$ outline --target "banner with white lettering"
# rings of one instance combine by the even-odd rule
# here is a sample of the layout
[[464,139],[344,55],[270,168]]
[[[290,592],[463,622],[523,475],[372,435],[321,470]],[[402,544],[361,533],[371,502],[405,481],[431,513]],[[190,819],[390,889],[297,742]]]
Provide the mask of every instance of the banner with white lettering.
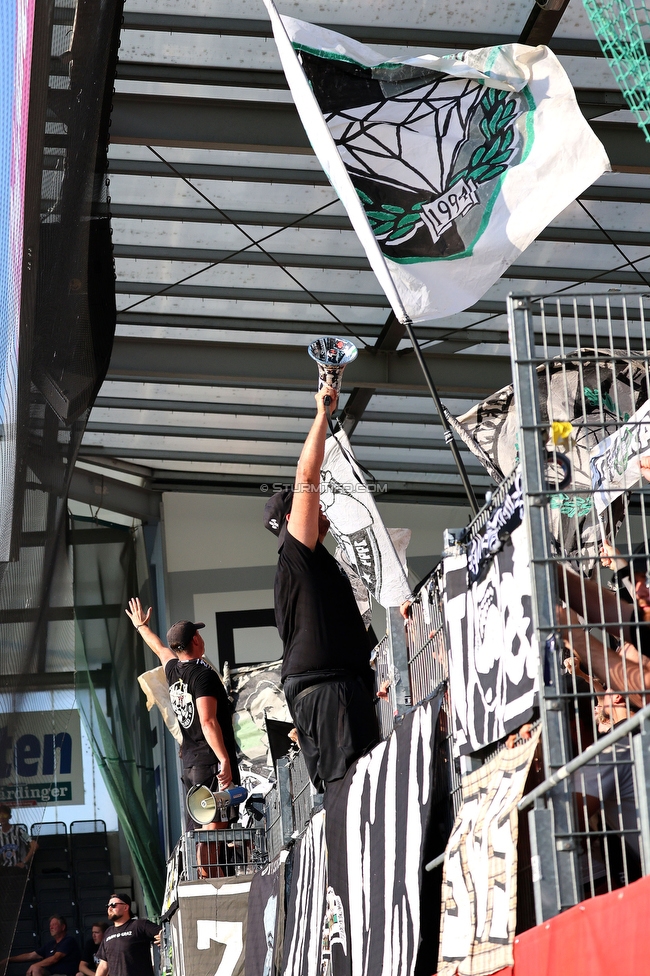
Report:
[[539,651],[533,623],[528,539],[523,519],[522,476],[518,474],[501,504],[494,507],[483,530],[475,535],[464,553],[445,557],[443,564],[443,592],[445,624],[449,651],[449,686],[453,712],[454,751],[456,755],[472,753],[512,732],[531,718],[538,686]]
[[221,976],[244,976],[244,962],[247,933],[248,903],[252,879],[249,875],[240,877],[181,882],[178,886],[178,909],[172,920],[172,962],[174,975],[182,968],[183,976],[200,976],[217,973]]
[[84,790],[82,745],[79,715],[77,709],[42,712],[15,712],[5,716],[0,731],[0,802],[7,803],[13,807],[84,804]]

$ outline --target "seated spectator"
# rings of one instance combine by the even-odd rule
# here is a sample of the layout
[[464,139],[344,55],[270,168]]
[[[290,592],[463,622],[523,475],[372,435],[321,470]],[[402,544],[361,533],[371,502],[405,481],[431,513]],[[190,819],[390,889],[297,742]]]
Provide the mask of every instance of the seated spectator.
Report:
[[52,915],[49,921],[50,939],[35,951],[16,955],[9,958],[7,962],[28,962],[32,963],[26,971],[26,976],[48,976],[48,974],[58,974],[58,976],[74,976],[78,972],[80,957],[79,946],[73,937],[67,935],[67,923],[61,915]]
[[12,813],[11,808],[5,804],[0,804],[0,867],[16,867],[24,869],[28,869],[31,860],[38,847],[36,840],[30,841],[23,826],[10,824]]
[[94,976],[100,960],[97,954],[98,948],[101,944],[105,932],[108,927],[108,923],[97,923],[92,926],[91,938],[87,940],[82,953],[77,976]]

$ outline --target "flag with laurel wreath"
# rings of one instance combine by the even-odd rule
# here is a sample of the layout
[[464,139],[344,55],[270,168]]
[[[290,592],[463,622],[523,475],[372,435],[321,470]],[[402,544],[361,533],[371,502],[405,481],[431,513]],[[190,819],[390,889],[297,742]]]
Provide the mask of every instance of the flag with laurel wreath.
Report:
[[399,320],[423,321],[443,317],[468,308],[482,296],[551,221],[610,166],[604,149],[582,116],[566,73],[549,48],[510,44],[441,58],[430,54],[414,58],[385,58],[365,45],[332,31],[278,14],[272,0],[265,0],[282,63],[300,116],[318,158],[346,208],[376,274]]

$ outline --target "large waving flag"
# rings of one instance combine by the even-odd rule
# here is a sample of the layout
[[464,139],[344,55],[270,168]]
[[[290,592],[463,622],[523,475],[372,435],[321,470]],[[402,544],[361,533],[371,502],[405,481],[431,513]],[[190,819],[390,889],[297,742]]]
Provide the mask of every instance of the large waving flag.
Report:
[[415,322],[443,317],[468,308],[484,294],[550,221],[610,166],[604,149],[582,116],[566,73],[549,48],[510,44],[441,58],[433,55],[386,60],[370,48],[340,34],[277,13],[273,0],[265,0],[284,70],[311,144],[343,204],[398,318]]

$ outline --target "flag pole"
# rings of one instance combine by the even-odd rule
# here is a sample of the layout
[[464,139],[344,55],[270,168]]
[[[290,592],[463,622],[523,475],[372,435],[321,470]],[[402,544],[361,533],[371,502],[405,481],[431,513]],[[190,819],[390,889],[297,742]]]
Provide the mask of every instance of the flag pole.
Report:
[[444,433],[445,442],[449,447],[453,456],[473,514],[475,517],[480,509],[452,431],[447,419],[446,410],[440,398],[412,327],[412,323],[409,317],[404,314],[400,317],[405,327],[435,406],[440,417]]

